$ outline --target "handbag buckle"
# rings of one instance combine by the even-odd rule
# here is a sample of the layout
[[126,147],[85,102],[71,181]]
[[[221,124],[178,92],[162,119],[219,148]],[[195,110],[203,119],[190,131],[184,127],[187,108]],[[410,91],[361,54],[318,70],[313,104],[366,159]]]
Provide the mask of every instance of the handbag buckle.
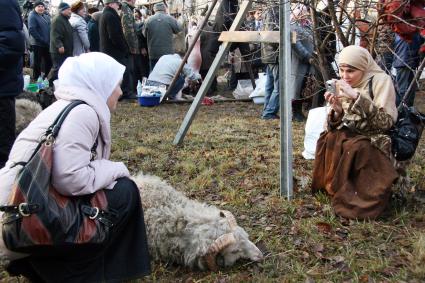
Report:
[[94,215],[90,216],[89,215],[89,219],[96,219],[99,214],[100,211],[98,207],[95,207],[91,208],[95,211]]
[[20,203],[18,207],[18,210],[21,215],[25,217],[30,216],[31,213],[28,213],[24,212],[24,210],[28,205],[28,203]]
[[45,141],[45,145],[48,146],[54,145],[53,144],[55,140],[55,139],[52,134],[48,134],[50,135],[45,136],[44,141]]

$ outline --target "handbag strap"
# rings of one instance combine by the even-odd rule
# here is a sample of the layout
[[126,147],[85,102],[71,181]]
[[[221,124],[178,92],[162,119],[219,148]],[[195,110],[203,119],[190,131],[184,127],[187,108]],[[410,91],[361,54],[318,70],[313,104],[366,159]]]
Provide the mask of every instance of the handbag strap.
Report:
[[[81,104],[87,104],[83,101],[79,100],[74,100],[76,101],[73,101],[65,107],[55,119],[53,123],[48,128],[45,133],[44,137],[37,146],[31,156],[28,160],[31,160],[35,155],[48,136],[53,136],[51,137],[56,138],[64,120],[71,110],[75,107]],[[28,162],[21,161],[15,163],[10,167],[12,168],[18,166],[18,165],[25,166]],[[92,147],[91,152],[96,151],[97,143],[97,138],[94,146],[94,150]]]
[[368,84],[368,86],[369,94],[372,100],[374,99],[373,88],[373,77],[375,76],[373,76],[369,79]]
[[64,108],[60,113],[51,126],[50,125],[46,132],[46,137],[50,135],[54,138],[56,138],[63,123],[65,119],[71,110],[75,107],[81,104],[87,104],[83,101],[79,100],[74,100],[76,101],[73,101]]

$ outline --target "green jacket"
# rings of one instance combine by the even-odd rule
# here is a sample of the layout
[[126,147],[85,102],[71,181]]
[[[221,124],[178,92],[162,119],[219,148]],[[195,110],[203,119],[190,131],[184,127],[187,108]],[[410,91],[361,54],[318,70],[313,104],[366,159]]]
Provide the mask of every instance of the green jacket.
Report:
[[140,49],[138,43],[138,39],[135,30],[135,22],[133,14],[133,9],[135,8],[130,5],[130,4],[126,2],[122,2],[121,16],[121,20],[123,32],[131,54],[140,54]]
[[144,34],[147,39],[149,54],[149,59],[159,59],[161,56],[174,53],[173,42],[173,34],[179,33],[182,29],[174,18],[164,12],[158,11],[152,16],[148,19],[144,28]]
[[64,55],[73,56],[73,30],[71,25],[66,17],[61,14],[56,15],[51,23],[50,38],[50,53],[58,54],[58,48],[64,47],[65,51]]

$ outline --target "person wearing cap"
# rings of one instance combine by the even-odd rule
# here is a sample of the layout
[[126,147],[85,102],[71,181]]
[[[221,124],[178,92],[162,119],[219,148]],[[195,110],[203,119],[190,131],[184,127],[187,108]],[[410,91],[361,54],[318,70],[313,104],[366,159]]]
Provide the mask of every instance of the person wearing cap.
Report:
[[71,14],[71,8],[66,2],[61,2],[58,7],[59,14],[54,17],[52,21],[50,35],[50,51],[53,63],[53,67],[51,72],[49,80],[50,86],[53,86],[53,81],[57,78],[59,69],[67,57],[73,56],[73,29],[69,21]]
[[100,51],[109,55],[126,67],[123,79],[122,86],[123,95],[121,99],[132,99],[137,97],[131,89],[131,79],[129,67],[131,63],[129,58],[130,54],[129,48],[124,35],[121,23],[121,19],[118,13],[119,5],[118,0],[104,0],[105,7],[102,12],[99,23]]
[[73,29],[73,56],[77,56],[83,53],[90,52],[90,42],[88,36],[88,28],[87,23],[85,20],[87,13],[86,9],[82,1],[77,1],[71,5],[71,9],[72,13],[69,21]]
[[32,77],[34,81],[38,79],[41,73],[41,67],[42,59],[44,62],[44,72],[45,76],[47,76],[52,66],[52,62],[50,56],[49,50],[50,38],[50,27],[51,21],[49,15],[45,13],[45,4],[41,1],[36,1],[34,4],[34,10],[30,12],[28,19],[28,26],[30,37],[30,42],[31,48],[33,52],[34,58]]
[[182,29],[174,18],[167,14],[166,13],[166,8],[164,2],[159,2],[154,5],[154,10],[155,14],[148,19],[144,28],[144,34],[147,39],[149,55],[150,67],[151,72],[159,59],[159,58],[165,55],[174,53],[173,44],[173,34],[179,33]]

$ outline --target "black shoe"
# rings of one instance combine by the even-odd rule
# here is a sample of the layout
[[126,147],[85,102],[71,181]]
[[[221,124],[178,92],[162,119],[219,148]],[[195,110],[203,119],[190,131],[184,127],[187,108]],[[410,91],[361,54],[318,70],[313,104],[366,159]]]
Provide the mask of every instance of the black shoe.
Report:
[[303,122],[305,119],[305,117],[303,116],[304,115],[298,112],[294,112],[296,113],[293,113],[292,120],[298,122]]
[[276,114],[271,114],[273,115],[263,116],[260,118],[264,120],[269,120],[280,119],[280,117]]
[[133,94],[129,95],[122,95],[119,99],[118,101],[127,100],[133,100],[137,99],[137,95]]

